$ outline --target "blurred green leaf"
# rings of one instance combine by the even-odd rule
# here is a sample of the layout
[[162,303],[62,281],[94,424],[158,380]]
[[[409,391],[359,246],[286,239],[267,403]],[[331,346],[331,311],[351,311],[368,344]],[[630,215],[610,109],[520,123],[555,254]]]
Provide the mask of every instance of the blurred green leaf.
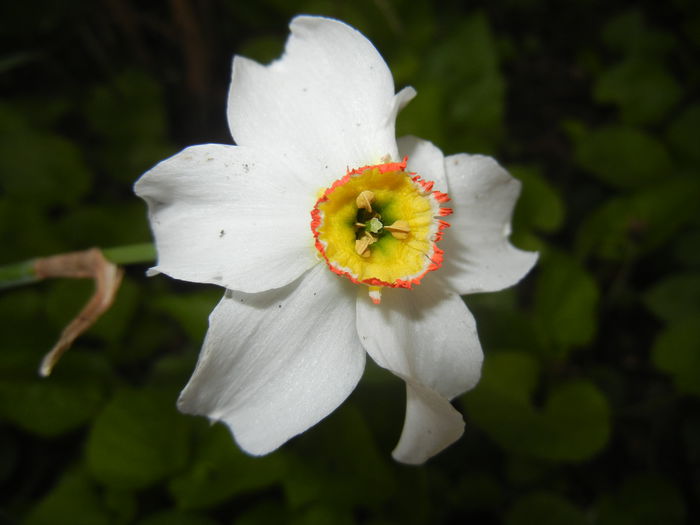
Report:
[[0,258],[3,263],[14,263],[19,261],[33,258],[39,255],[46,255],[59,252],[65,249],[65,245],[63,245],[53,229],[52,222],[45,217],[45,206],[39,203],[22,201],[4,195],[0,185],[0,235],[4,243]]
[[55,487],[32,509],[24,523],[30,525],[111,525],[115,522],[105,508],[99,496],[99,489],[85,473],[79,470],[69,470],[63,476]]
[[208,324],[208,317],[220,299],[223,293],[219,287],[185,294],[162,294],[154,300],[154,306],[159,310],[167,313],[173,317],[184,330],[189,338],[198,344],[203,340]]
[[700,180],[677,177],[637,192],[631,195],[610,200],[590,214],[582,224],[577,237],[577,252],[583,256],[594,254],[602,259],[617,260],[638,256],[654,249],[670,238],[682,226],[696,216],[696,204],[700,198]]
[[597,331],[597,308],[599,297],[599,292],[596,282],[584,268],[574,259],[563,253],[549,252],[539,264],[540,272],[536,281],[534,312],[538,323],[543,329],[546,335],[556,347],[565,349],[570,346],[583,345],[591,341]]
[[465,17],[448,33],[443,33],[431,46],[424,48],[425,55],[418,66],[421,73],[414,83],[419,94],[402,113],[398,122],[399,134],[416,134],[436,142],[447,152],[466,151],[492,153],[502,138],[505,90],[505,83],[500,71],[498,52],[488,19],[483,13]]
[[396,487],[387,464],[388,455],[379,453],[362,414],[348,402],[317,426],[304,433],[295,444],[296,455],[289,457],[288,473],[284,480],[285,495],[292,509],[299,509],[317,502],[330,503],[340,508],[349,508],[354,505],[369,506],[377,505],[391,496]]
[[68,211],[56,224],[56,229],[64,243],[70,246],[83,247],[95,246],[105,248],[117,245],[131,244],[151,240],[145,204],[134,197],[128,201],[116,204],[84,205]]
[[574,136],[575,144],[574,158],[579,166],[602,181],[615,187],[624,188],[638,188],[667,177],[673,173],[673,167],[665,147],[653,137],[635,128],[615,125],[584,132],[579,136]]
[[315,504],[302,511],[295,517],[289,521],[289,525],[326,525],[330,524],[337,525],[352,525],[356,523],[351,512],[326,504]]
[[700,314],[697,313],[672,322],[659,336],[655,342],[652,351],[652,360],[659,369],[671,375],[678,390],[684,393],[700,396]]
[[534,523],[541,525],[586,525],[588,522],[583,513],[568,501],[557,494],[546,492],[535,492],[519,498],[507,513],[505,523],[507,525],[530,525]]
[[87,459],[89,469],[96,479],[109,486],[127,489],[139,489],[147,487],[180,470],[185,466],[189,451],[189,428],[187,419],[176,412],[174,396],[153,390],[122,390],[117,392],[113,398],[96,418],[87,441]]
[[100,384],[106,373],[103,367],[104,361],[76,352],[70,353],[62,359],[60,364],[49,378],[42,378],[38,376],[39,356],[8,353],[0,353],[0,415],[29,432],[44,436],[54,436],[63,434],[83,425],[98,411],[104,396],[104,387]]
[[21,51],[8,54],[4,54],[0,59],[0,76],[8,73],[14,69],[19,67],[23,67],[39,59],[39,55],[30,51]]
[[692,268],[696,268],[700,267],[700,230],[692,230],[680,234],[675,237],[673,249],[673,254],[676,260],[686,267]]
[[206,516],[202,515],[174,510],[167,510],[152,514],[136,522],[136,525],[218,525],[220,522]]
[[129,490],[124,490],[119,488],[109,487],[100,487],[103,489],[101,493],[104,506],[113,517],[113,522],[118,523],[133,523],[135,517],[139,511],[137,498],[135,493]]
[[652,475],[646,475],[628,479],[615,493],[603,496],[599,501],[597,512],[598,516],[597,525],[680,525],[685,523],[685,508],[682,497],[677,488],[666,479]]
[[142,173],[154,164],[173,153],[172,148],[166,140],[166,122],[162,96],[159,86],[152,78],[142,71],[128,71],[117,76],[108,84],[94,88],[85,105],[85,115],[89,124],[99,141],[96,150],[97,156],[103,167],[114,179],[131,183]]
[[198,509],[211,507],[242,493],[256,491],[280,483],[285,470],[284,458],[279,452],[263,457],[251,457],[240,450],[229,430],[222,423],[202,430],[201,441],[195,442],[195,456],[192,463],[186,472],[173,478],[169,484],[169,490],[178,507],[185,509]]
[[609,433],[609,411],[607,401],[603,395],[593,384],[583,381],[568,382],[551,389],[542,410],[533,405],[532,396],[538,384],[539,369],[533,358],[523,353],[503,352],[488,356],[485,362],[481,381],[474,390],[463,397],[471,419],[493,439],[507,450],[518,454],[555,461],[582,461],[593,456],[606,444]]
[[8,432],[2,431],[4,432],[0,432],[0,484],[6,483],[13,473],[19,462],[19,444],[17,439]]
[[242,513],[233,521],[233,525],[248,525],[275,524],[286,525],[288,522],[287,518],[288,514],[285,507],[275,498],[265,498],[259,500],[253,505]]
[[7,196],[23,203],[37,203],[44,206],[53,205],[74,206],[89,191],[91,175],[85,164],[80,150],[72,142],[48,129],[41,129],[28,122],[25,116],[3,102],[0,106],[0,135],[3,139],[0,143],[0,187]]
[[542,175],[538,167],[522,166],[510,166],[510,173],[522,182],[522,192],[516,206],[514,221],[516,225],[526,225],[537,230],[548,233],[556,232],[562,225],[564,218],[564,203],[559,193]]
[[631,9],[611,19],[603,29],[603,40],[613,49],[625,55],[649,59],[653,59],[665,55],[674,44],[674,39],[670,34],[649,28],[640,9]]
[[549,350],[548,346],[551,342],[548,338],[548,334],[538,327],[529,313],[509,304],[509,301],[517,300],[516,290],[512,288],[500,292],[485,294],[476,294],[465,297],[465,302],[478,320],[479,337],[484,347],[493,350],[510,350],[515,348],[534,353],[545,352]]
[[193,347],[188,351],[172,355],[166,355],[160,358],[152,367],[149,382],[153,387],[180,387],[184,386],[194,370],[196,365],[198,354]]
[[686,316],[700,315],[700,273],[672,274],[656,284],[644,293],[643,299],[646,306],[658,317],[666,321],[678,320]]
[[671,148],[679,154],[682,158],[686,159],[696,167],[700,162],[700,149],[697,145],[697,139],[700,135],[700,104],[694,104],[686,108],[670,125],[667,132],[667,137]]
[[682,94],[680,85],[661,63],[650,61],[648,57],[631,58],[609,69],[598,78],[594,87],[594,97],[596,101],[604,103],[615,103],[621,111],[622,121],[631,124],[641,124],[656,123],[666,116],[679,100]]
[[221,299],[221,288],[211,288],[206,290],[184,294],[174,294],[162,295],[156,298],[153,303],[156,309],[166,313],[173,317],[191,340],[197,344],[201,343],[207,330],[209,316],[216,305]]
[[251,59],[263,64],[267,64],[278,58],[282,54],[284,47],[284,40],[278,36],[266,35],[262,35],[250,39],[243,44],[237,52],[237,54]]
[[463,472],[456,484],[450,484],[445,502],[452,508],[457,509],[473,510],[480,509],[489,509],[494,510],[502,508],[504,497],[502,483],[492,474],[485,472],[475,472],[471,470],[467,472]]

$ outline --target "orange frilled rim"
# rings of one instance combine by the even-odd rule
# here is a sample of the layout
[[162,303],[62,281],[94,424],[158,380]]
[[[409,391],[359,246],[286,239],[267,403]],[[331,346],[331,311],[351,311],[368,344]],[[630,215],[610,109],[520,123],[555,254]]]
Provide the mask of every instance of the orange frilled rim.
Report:
[[[387,163],[365,166],[351,170],[324,190],[311,211],[311,227],[315,241],[315,246],[331,271],[348,279],[354,283],[368,285],[374,289],[378,287],[409,288],[419,284],[427,273],[439,269],[443,264],[444,252],[436,245],[443,237],[443,231],[451,225],[443,219],[452,213],[452,209],[442,206],[450,200],[448,194],[433,189],[434,182],[425,180],[414,172],[406,172],[407,156],[401,162]],[[366,269],[370,263],[359,254],[355,254],[355,259],[346,253],[345,266],[329,255],[329,240],[324,237],[324,226],[326,218],[324,209],[337,193],[354,181],[356,186],[363,187],[358,179],[368,175],[374,179],[390,176],[398,181],[403,175],[406,179],[404,183],[404,193],[410,193],[411,186],[416,194],[409,197],[422,209],[426,206],[430,209],[420,212],[426,215],[420,224],[427,223],[424,229],[421,225],[421,239],[414,239],[420,242],[421,264],[404,268],[404,261],[396,260],[396,275],[389,278],[385,275],[367,275]],[[373,190],[370,184],[366,189]],[[418,232],[412,232],[416,238]],[[422,198],[426,203],[419,203]]]

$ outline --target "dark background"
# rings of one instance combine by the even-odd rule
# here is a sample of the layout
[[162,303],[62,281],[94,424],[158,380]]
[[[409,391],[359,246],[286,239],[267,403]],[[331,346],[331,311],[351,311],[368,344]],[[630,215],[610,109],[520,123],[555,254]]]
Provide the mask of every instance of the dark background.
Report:
[[514,244],[542,253],[539,265],[518,287],[499,293],[464,298],[476,316],[487,359],[480,386],[454,401],[468,422],[463,439],[418,469],[397,464],[389,457],[401,429],[404,406],[403,383],[378,367],[370,365],[358,389],[336,413],[268,457],[255,459],[241,453],[224,428],[175,412],[174,401],[193,368],[210,311],[221,293],[215,288],[144,277],[145,265],[129,266],[114,308],[73,347],[48,380],[35,375],[41,357],[91,292],[90,282],[57,281],[3,291],[0,299],[0,522],[39,524],[390,524],[419,523],[530,524],[695,524],[700,518],[700,214],[700,77],[700,4],[691,1],[635,2],[509,0],[498,2],[430,2],[423,0],[298,1],[266,0],[254,3],[219,0],[154,2],[117,0],[60,2],[3,2],[0,17],[0,264],[95,246],[106,247],[150,241],[144,204],[132,194],[131,185],[151,165],[189,144],[230,141],[224,110],[233,53],[267,62],[281,53],[289,19],[300,13],[322,14],[346,20],[372,40],[390,65],[398,88],[413,84],[419,95],[399,116],[399,134],[411,133],[435,142],[446,153],[492,153],[525,184],[514,222]]

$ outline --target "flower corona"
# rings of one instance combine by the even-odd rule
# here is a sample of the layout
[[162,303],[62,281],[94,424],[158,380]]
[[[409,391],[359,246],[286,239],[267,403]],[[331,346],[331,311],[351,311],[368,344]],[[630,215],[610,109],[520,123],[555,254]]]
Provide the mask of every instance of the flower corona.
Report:
[[426,273],[436,270],[442,265],[443,253],[437,245],[449,223],[442,219],[451,214],[452,209],[441,206],[450,200],[447,194],[433,189],[434,183],[426,181],[416,174],[406,171],[407,157],[400,162],[390,162],[353,169],[323,192],[311,213],[311,225],[317,249],[331,270],[355,283],[367,285],[373,302],[379,304],[382,287],[409,288],[418,284]]

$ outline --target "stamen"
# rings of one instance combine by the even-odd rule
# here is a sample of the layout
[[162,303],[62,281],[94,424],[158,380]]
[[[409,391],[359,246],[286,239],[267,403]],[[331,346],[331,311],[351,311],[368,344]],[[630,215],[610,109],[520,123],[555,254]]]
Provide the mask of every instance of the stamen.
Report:
[[374,236],[366,232],[362,238],[355,240],[355,250],[357,254],[361,256],[366,258],[371,255],[369,248],[370,245],[375,243],[377,240]]
[[402,240],[407,238],[410,231],[410,227],[408,222],[404,220],[396,220],[393,224],[388,226],[384,226],[384,229],[390,232],[394,238]]
[[367,190],[360,193],[356,199],[356,204],[359,209],[364,209],[370,213],[372,212],[371,203],[374,199],[374,192]]
[[370,298],[375,305],[376,305],[380,304],[381,300],[381,287],[375,286],[369,286],[369,294]]

